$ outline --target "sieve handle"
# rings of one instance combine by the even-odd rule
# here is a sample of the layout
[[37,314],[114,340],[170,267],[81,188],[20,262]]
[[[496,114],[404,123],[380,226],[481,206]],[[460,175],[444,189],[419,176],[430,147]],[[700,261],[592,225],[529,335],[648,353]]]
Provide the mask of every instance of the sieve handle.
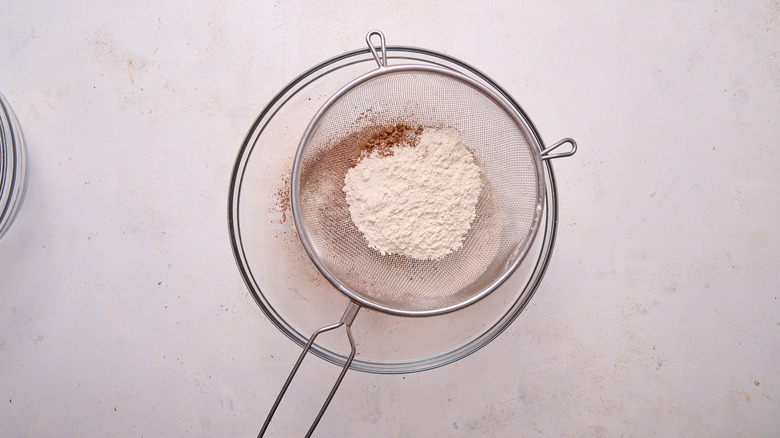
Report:
[[[375,60],[380,68],[388,66],[385,38],[384,34],[378,30],[372,30],[367,34],[366,38],[366,42]],[[379,36],[380,41],[381,57],[371,39],[375,36]]]
[[[577,144],[573,139],[569,138],[564,138],[548,148],[543,150],[541,153],[541,159],[544,160],[554,159],[563,157],[567,157],[575,154],[577,150]],[[551,154],[552,151],[566,143],[570,143],[570,148],[568,151]]]
[[319,334],[345,326],[346,332],[349,340],[351,351],[349,356],[328,396],[322,406],[306,435],[307,438],[311,436],[341,383],[355,356],[356,352],[356,347],[351,330],[351,325],[361,307],[353,302],[350,302],[339,322],[319,329],[312,334],[284,384],[273,405],[258,435],[258,438],[262,437],[265,433],[271,420],[291,382],[302,362]]

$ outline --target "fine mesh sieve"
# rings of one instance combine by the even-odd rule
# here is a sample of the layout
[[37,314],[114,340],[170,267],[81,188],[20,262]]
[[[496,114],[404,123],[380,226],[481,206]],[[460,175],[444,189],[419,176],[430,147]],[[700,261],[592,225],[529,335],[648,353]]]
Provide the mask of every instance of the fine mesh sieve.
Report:
[[[262,436],[293,377],[317,335],[345,325],[352,349],[341,373],[309,431],[310,436],[327,407],[356,353],[350,326],[361,306],[400,316],[428,316],[454,311],[477,301],[499,286],[519,265],[532,243],[540,223],[544,198],[542,160],[571,155],[576,151],[576,142],[567,138],[542,151],[528,121],[505,100],[475,80],[447,68],[416,64],[388,66],[384,36],[378,31],[371,31],[365,38],[379,68],[350,82],[329,99],[315,115],[301,139],[292,168],[290,197],[295,225],[302,244],[315,265],[330,282],[352,300],[340,321],[313,333],[282,389],[260,432]],[[421,260],[393,254],[383,255],[371,247],[352,221],[343,188],[345,175],[360,153],[360,144],[377,128],[398,123],[425,129],[445,128],[458,130],[481,170],[481,189],[475,217],[460,249],[437,260]],[[572,145],[570,151],[554,154],[549,153],[565,143]],[[372,37],[380,37],[380,52],[373,46]]]
[[[329,100],[315,116],[301,140],[293,167],[291,197],[294,219],[301,241],[317,267],[340,290],[361,304],[389,313],[410,316],[432,315],[451,311],[474,302],[494,289],[516,268],[533,240],[540,222],[544,192],[541,169],[541,156],[527,122],[501,98],[481,84],[457,72],[434,66],[412,65],[387,66],[383,55],[376,54],[380,68],[348,84]],[[460,250],[437,260],[417,260],[398,255],[382,255],[371,247],[351,220],[343,188],[345,174],[360,151],[354,145],[368,138],[371,129],[398,123],[427,128],[450,128],[458,130],[482,171],[482,185],[475,218]]]

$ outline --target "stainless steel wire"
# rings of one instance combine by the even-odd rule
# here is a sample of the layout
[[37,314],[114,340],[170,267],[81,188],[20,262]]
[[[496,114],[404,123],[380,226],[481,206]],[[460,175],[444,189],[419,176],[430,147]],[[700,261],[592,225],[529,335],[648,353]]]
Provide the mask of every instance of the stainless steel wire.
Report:
[[[540,223],[544,193],[542,177],[542,157],[527,121],[503,99],[485,86],[464,75],[442,67],[423,65],[387,66],[385,53],[380,54],[369,43],[379,68],[351,82],[332,97],[315,116],[302,138],[293,166],[291,196],[293,215],[303,246],[319,269],[337,288],[362,305],[393,314],[408,316],[426,316],[449,312],[466,306],[480,299],[501,284],[518,265],[532,243]],[[482,187],[475,218],[460,250],[437,260],[413,260],[400,255],[383,255],[372,249],[352,222],[342,189],[346,172],[356,152],[340,143],[345,136],[372,126],[400,123],[426,128],[452,128],[460,133],[482,170]]]
[[23,202],[26,190],[27,176],[26,151],[22,131],[18,120],[9,103],[1,93],[0,95],[0,238],[8,231],[15,219]]

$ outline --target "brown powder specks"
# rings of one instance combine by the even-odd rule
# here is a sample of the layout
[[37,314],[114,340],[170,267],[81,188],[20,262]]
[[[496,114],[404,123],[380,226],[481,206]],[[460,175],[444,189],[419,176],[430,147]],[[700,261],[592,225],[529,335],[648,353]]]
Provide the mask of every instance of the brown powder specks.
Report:
[[361,151],[359,156],[351,161],[350,167],[354,167],[359,161],[375,152],[381,156],[388,156],[393,155],[392,147],[403,145],[415,146],[418,138],[424,128],[420,127],[413,129],[408,125],[399,122],[394,125],[389,125],[384,127],[374,128],[376,131],[371,134],[369,138],[360,144]]
[[290,196],[290,175],[286,174],[281,185],[274,194],[274,209],[281,213],[281,220],[278,222],[281,224],[285,223],[287,219],[287,213],[291,211]]
[[[393,125],[387,125],[379,126],[375,124],[365,127],[345,136],[330,148],[320,151],[303,164],[303,175],[309,175],[306,179],[312,181],[320,181],[325,180],[343,186],[343,178],[349,168],[355,166],[360,159],[369,155],[375,150],[382,155],[392,155],[392,147],[403,144],[412,146],[416,145],[417,138],[422,131],[423,127],[413,128],[403,122]],[[287,223],[288,215],[291,211],[290,188],[290,174],[286,173],[273,195],[273,211],[281,214],[281,218],[274,220],[281,224]],[[332,193],[337,197],[343,197],[341,187],[332,186]],[[359,119],[370,120],[372,116],[370,109],[361,114]],[[314,173],[311,169],[317,169]]]
[[360,113],[356,120],[356,123],[366,122],[366,121],[371,123],[372,124],[376,124],[375,116],[373,113],[373,108],[369,108],[364,111]]

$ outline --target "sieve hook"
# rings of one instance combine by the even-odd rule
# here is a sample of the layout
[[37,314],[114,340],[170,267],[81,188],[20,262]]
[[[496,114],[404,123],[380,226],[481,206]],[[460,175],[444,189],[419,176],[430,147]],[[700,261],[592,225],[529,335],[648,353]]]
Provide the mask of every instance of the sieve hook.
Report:
[[[385,38],[384,34],[378,30],[372,30],[367,34],[366,39],[367,44],[375,60],[380,68],[388,66]],[[380,40],[381,56],[377,53],[376,47],[374,45],[371,40],[373,36],[379,36]]]
[[271,420],[281,401],[292,380],[318,335],[322,333],[336,329],[344,325],[345,327],[351,350],[346,362],[335,383],[312,424],[306,435],[307,438],[311,436],[336,392],[342,381],[354,358],[356,353],[356,347],[351,330],[351,325],[360,309],[359,305],[351,301],[338,323],[323,327],[317,330],[312,334],[284,384],[273,405],[257,437],[261,438],[265,433]]
[[[567,157],[575,154],[577,150],[577,144],[573,139],[569,138],[564,138],[548,148],[544,149],[541,153],[541,159],[544,160],[554,159],[563,157]],[[549,153],[566,143],[569,143],[571,147],[569,151],[561,152],[554,154]]]

